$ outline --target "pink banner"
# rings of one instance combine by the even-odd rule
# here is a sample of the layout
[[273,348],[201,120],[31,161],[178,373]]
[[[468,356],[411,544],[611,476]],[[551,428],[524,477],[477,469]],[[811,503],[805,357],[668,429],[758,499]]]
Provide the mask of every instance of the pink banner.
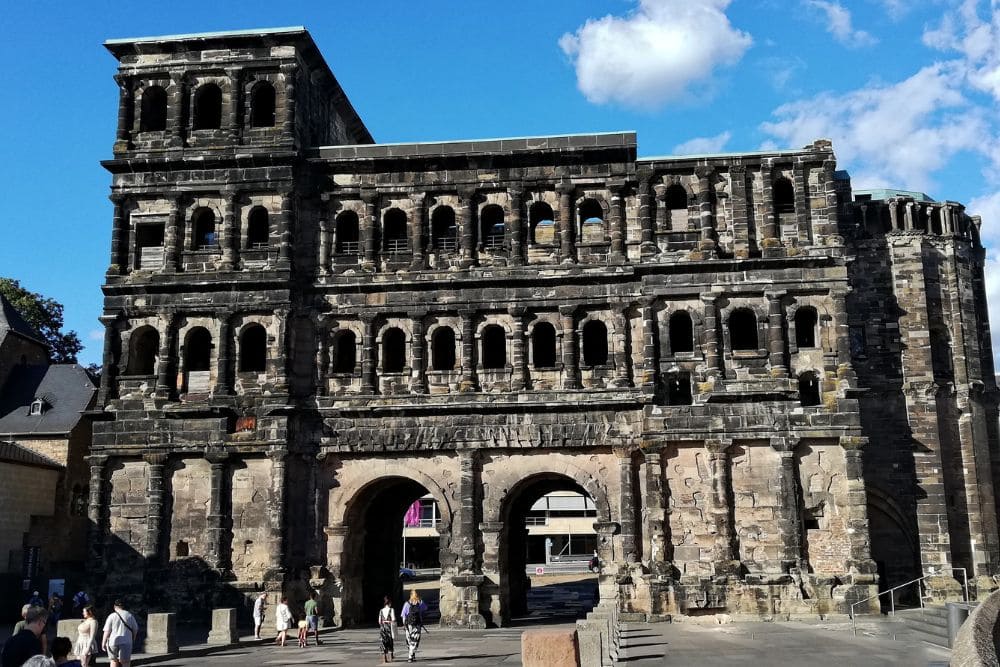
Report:
[[419,526],[421,517],[420,506],[420,501],[416,500],[411,505],[406,512],[404,516],[404,525],[408,527]]

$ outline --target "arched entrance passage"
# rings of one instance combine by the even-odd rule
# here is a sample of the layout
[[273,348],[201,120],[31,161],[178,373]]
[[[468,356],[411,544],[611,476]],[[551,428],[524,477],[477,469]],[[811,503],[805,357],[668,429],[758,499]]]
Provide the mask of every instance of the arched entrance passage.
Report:
[[[400,566],[405,563],[403,542],[404,518],[415,503],[432,502],[436,507],[426,532],[437,535],[434,557],[450,524],[450,509],[441,506],[439,490],[405,476],[386,476],[368,483],[353,495],[342,516],[342,525],[346,528],[343,551],[339,557],[339,568],[342,585],[342,622],[346,626],[369,625],[381,607],[383,595],[391,595],[398,609],[402,604],[403,588],[409,584],[400,577]],[[424,596],[430,604],[436,602],[436,587]],[[412,561],[414,550],[412,544],[406,551]],[[425,544],[421,558],[429,558]]]
[[[921,576],[919,549],[912,530],[908,528],[905,516],[894,500],[876,489],[870,488],[868,492],[868,505],[867,509],[871,542],[871,555],[876,564],[879,577],[878,587],[881,592],[915,579]],[[897,604],[911,602],[916,603],[916,588],[910,590],[903,589],[894,594]],[[889,598],[883,597],[880,602],[887,606]]]
[[591,538],[596,551],[597,538],[593,531],[593,522],[606,519],[598,509],[601,504],[586,488],[571,478],[557,473],[540,473],[526,478],[510,489],[501,508],[500,518],[502,523],[498,551],[501,612],[501,624],[506,626],[512,622],[530,620],[529,615],[543,615],[546,620],[556,617],[575,617],[586,613],[596,603],[597,577],[587,571],[585,559],[581,558],[576,567],[565,568],[566,577],[577,581],[552,583],[551,593],[545,595],[538,587],[543,581],[536,577],[535,592],[531,593],[533,583],[526,570],[529,564],[544,563],[551,541],[547,545],[545,536],[533,536],[529,534],[528,517],[537,518],[538,510],[533,510],[542,499],[558,492],[571,492],[587,500],[586,506],[594,509],[579,517],[577,538],[581,540]]

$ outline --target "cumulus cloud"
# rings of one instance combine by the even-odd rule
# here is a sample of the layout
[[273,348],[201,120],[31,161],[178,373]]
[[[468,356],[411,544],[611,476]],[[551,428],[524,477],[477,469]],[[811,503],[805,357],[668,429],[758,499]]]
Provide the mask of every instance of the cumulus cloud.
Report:
[[762,131],[780,146],[803,146],[820,137],[831,138],[841,163],[850,165],[855,187],[889,186],[925,191],[933,188],[933,174],[945,166],[958,153],[964,151],[988,152],[984,138],[991,135],[985,110],[971,105],[962,92],[954,63],[939,63],[924,68],[909,78],[895,84],[875,84],[857,90],[839,94],[827,93],[780,106],[773,113],[775,120],[761,124]]
[[709,137],[697,137],[680,144],[675,147],[673,151],[674,155],[692,155],[718,153],[723,151],[732,136],[730,131],[725,131],[717,135]]
[[924,45],[943,51],[956,51],[962,55],[965,67],[964,76],[973,88],[991,95],[995,101],[1000,102],[1000,7],[995,0],[991,1],[984,17],[980,11],[980,3],[975,0],[965,0],[957,10],[944,15],[938,25],[926,29],[922,37]]
[[878,41],[869,33],[863,30],[854,29],[851,12],[840,3],[826,0],[806,0],[806,5],[823,14],[826,22],[826,29],[838,42],[851,48],[858,48],[874,44]]
[[[997,245],[1000,241],[1000,190],[970,200],[967,204],[967,212],[971,215],[980,215],[983,221],[982,230],[982,241],[988,245]],[[995,324],[1000,325],[1000,320],[991,319]],[[1000,274],[996,278],[1000,282]]]
[[750,35],[734,28],[725,13],[731,0],[639,0],[639,6],[626,16],[609,16],[589,20],[574,32],[564,34],[559,41],[560,47],[574,64],[579,88],[588,100],[596,104],[615,103],[639,109],[655,109],[688,96],[708,80],[716,68],[737,63],[752,43]]

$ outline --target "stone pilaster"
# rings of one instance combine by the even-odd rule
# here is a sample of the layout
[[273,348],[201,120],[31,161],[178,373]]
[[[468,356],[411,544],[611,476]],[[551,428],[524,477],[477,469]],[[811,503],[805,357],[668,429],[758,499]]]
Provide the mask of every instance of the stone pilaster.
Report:
[[360,390],[362,394],[375,394],[377,387],[375,349],[375,323],[376,319],[373,314],[364,314],[360,316],[363,325],[361,367],[361,386]]
[[571,183],[561,183],[556,186],[556,190],[559,195],[559,230],[560,260],[564,263],[572,263],[576,261],[575,246],[575,207],[573,201],[573,196],[575,192],[575,186]]
[[848,291],[844,289],[831,290],[831,299],[833,306],[833,322],[835,346],[837,357],[837,377],[843,388],[854,388],[857,383],[857,376],[853,366],[850,342],[850,332],[847,308],[847,299]]
[[90,471],[88,507],[88,568],[102,569],[103,555],[103,548],[105,541],[106,524],[104,518],[104,509],[105,471],[108,460],[108,456],[98,455],[90,455],[86,457]]
[[798,162],[794,165],[792,177],[794,189],[794,198],[798,243],[802,245],[808,245],[812,239],[812,221],[808,195],[808,187],[807,170],[804,164]]
[[527,312],[524,307],[512,306],[507,309],[513,321],[512,346],[511,362],[512,366],[511,391],[521,391],[525,389],[527,380],[527,357],[525,353],[525,327],[524,318]]
[[780,515],[776,517],[782,539],[784,554],[779,567],[780,571],[786,573],[793,567],[804,571],[808,569],[805,563],[803,549],[803,538],[804,530],[802,521],[801,500],[799,492],[798,467],[794,450],[796,442],[786,438],[771,438],[771,447],[778,452],[780,463],[778,472],[779,508]]
[[732,442],[727,440],[709,440],[705,442],[708,453],[712,492],[709,499],[709,513],[715,526],[715,539],[713,547],[713,559],[717,574],[735,574],[739,572],[738,551],[736,547],[736,533],[733,513],[731,471],[731,464],[728,448]]
[[470,189],[466,189],[459,192],[459,208],[457,212],[460,237],[460,260],[462,268],[467,268],[474,265],[476,258],[475,243],[476,235],[475,230],[477,206],[477,195],[475,191]]
[[231,372],[234,361],[231,357],[233,332],[232,331],[231,316],[230,312],[223,312],[218,315],[219,329],[216,359],[216,372],[214,395],[223,396],[232,393]]
[[273,447],[267,454],[271,461],[271,485],[268,503],[268,569],[267,578],[273,580],[280,580],[284,571],[284,537],[286,485],[286,465],[287,451]]
[[476,496],[477,481],[476,450],[460,450],[458,454],[460,473],[459,481],[460,515],[457,524],[458,531],[452,535],[452,543],[457,561],[458,569],[460,574],[476,574],[476,539],[475,528],[477,524],[476,513],[479,506]]
[[147,482],[147,512],[146,535],[144,542],[144,551],[143,555],[147,562],[159,564],[163,552],[162,531],[162,524],[164,512],[164,473],[168,455],[156,453],[144,455],[144,459],[148,467]]
[[699,167],[695,170],[699,185],[698,199],[700,234],[699,250],[705,257],[715,257],[718,251],[716,238],[714,204],[712,178],[714,174],[714,169],[710,167]]
[[577,334],[575,316],[577,306],[567,305],[559,306],[560,320],[563,336],[562,357],[564,379],[563,384],[563,389],[581,389],[580,371],[577,356]]
[[610,263],[615,264],[624,264],[627,260],[625,249],[626,235],[624,201],[624,184],[619,183],[610,185],[611,196],[609,221],[611,241],[610,246]]
[[658,354],[659,350],[658,337],[658,330],[654,305],[656,300],[647,297],[640,300],[639,304],[642,320],[643,342],[643,365],[641,381],[641,386],[644,392],[649,393],[655,392],[659,373],[659,363]]
[[425,203],[426,197],[422,192],[411,196],[413,215],[409,225],[410,245],[412,256],[410,270],[421,270],[426,268],[425,239],[428,235],[426,231],[427,227],[427,212]]
[[847,523],[848,529],[847,533],[850,541],[850,561],[845,564],[844,571],[855,573],[856,584],[859,574],[864,576],[864,583],[875,583],[876,564],[871,560],[870,543],[870,527],[867,512],[867,495],[865,486],[863,462],[863,449],[868,445],[868,438],[855,436],[844,436],[839,439],[845,458]]
[[777,215],[774,209],[773,177],[774,161],[770,157],[762,161],[761,170],[762,191],[761,200],[761,214],[763,221],[762,230],[763,238],[761,244],[763,257],[779,257],[784,255],[784,250],[780,238]]
[[428,392],[426,372],[426,344],[424,319],[426,316],[426,312],[416,311],[411,313],[412,323],[411,355],[412,361],[411,392],[417,394],[423,394]]
[[783,300],[786,295],[785,291],[767,291],[764,296],[768,299],[768,318],[767,341],[770,368],[772,377],[781,378],[788,377],[789,373],[786,351],[785,331],[786,327]]
[[639,558],[636,536],[636,519],[635,510],[637,503],[634,480],[635,473],[631,451],[627,450],[616,451],[619,467],[619,479],[620,487],[619,510],[621,538],[624,563],[631,564],[638,562]]
[[110,261],[106,275],[110,277],[127,273],[127,266],[129,254],[128,247],[128,240],[131,235],[130,230],[126,227],[125,212],[126,197],[119,194],[109,196],[113,204],[113,219],[111,241]]
[[664,474],[661,453],[654,451],[646,451],[643,466],[645,481],[645,494],[643,499],[644,531],[648,541],[644,544],[644,555],[651,572],[658,576],[667,576],[672,574],[673,546],[670,540],[667,503],[665,496]]
[[118,155],[127,152],[130,147],[132,119],[132,112],[134,105],[133,81],[131,77],[123,74],[116,74],[114,78],[119,87],[118,121],[116,135],[116,140],[113,147],[113,154]]
[[[117,323],[119,319],[118,315],[105,315],[98,318],[105,327],[102,356],[102,369],[98,397],[95,407],[102,410],[114,393],[114,385],[118,367],[114,362],[114,345],[120,334]],[[121,355],[125,356],[127,352],[123,351]]]
[[181,251],[184,240],[183,236],[185,211],[185,200],[183,195],[178,195],[171,200],[169,219],[165,229],[164,246],[164,254],[165,252],[163,271],[170,273],[178,271],[180,267]]
[[230,491],[227,487],[226,483],[228,464],[228,454],[224,452],[213,452],[205,455],[210,464],[210,498],[206,518],[206,535],[207,543],[205,560],[211,568],[222,571],[228,570],[230,566],[229,559],[229,546],[227,542],[226,511],[230,501],[228,497]]
[[640,254],[644,257],[657,254],[658,250],[653,238],[653,231],[651,211],[651,182],[652,174],[647,170],[641,170],[637,172],[638,184],[638,213],[640,228]]
[[733,238],[734,245],[733,250],[734,256],[739,259],[749,257],[751,253],[751,241],[749,232],[746,167],[742,165],[732,165],[729,169],[729,174],[731,189],[731,198]]
[[706,362],[706,375],[710,378],[722,378],[722,359],[718,324],[717,295],[713,293],[704,293],[699,296],[704,308],[704,351]]
[[376,247],[378,228],[378,206],[379,196],[377,192],[371,191],[363,191],[361,196],[365,206],[365,215],[361,223],[361,231],[363,247],[363,261],[362,265],[365,270],[371,271],[376,269]]
[[224,109],[224,118],[227,122],[227,128],[230,142],[235,145],[239,145],[242,125],[241,102],[243,97],[242,78],[243,69],[236,67],[226,68],[226,73],[229,79],[229,88],[228,103]]
[[185,83],[183,74],[176,72],[170,74],[170,84],[168,88],[168,129],[169,135],[168,146],[172,148],[179,148],[184,146],[185,138],[184,118],[185,114],[184,104],[185,98]]
[[525,245],[524,240],[522,207],[523,191],[518,188],[512,188],[507,191],[510,199],[510,222],[508,226],[510,255],[509,260],[511,266],[522,266],[525,262]]
[[171,372],[176,361],[173,357],[173,352],[176,348],[177,333],[173,313],[165,312],[160,314],[160,319],[163,323],[163,330],[160,336],[160,345],[156,365],[156,373],[157,377],[154,395],[163,399],[170,399],[174,387],[171,378]]
[[223,271],[232,271],[237,265],[237,254],[239,250],[239,237],[237,221],[239,194],[234,190],[225,190],[223,194],[224,198],[224,204],[222,226],[222,257],[219,268]]
[[281,196],[281,203],[277,223],[278,241],[279,239],[278,252],[277,268],[286,270],[291,268],[292,258],[292,235],[293,213],[293,195],[289,192],[284,192]]
[[292,142],[296,141],[295,130],[296,92],[296,81],[299,68],[297,64],[292,63],[281,65],[280,70],[284,83],[285,103],[285,109],[281,124],[282,132],[282,136],[285,141]]
[[274,314],[277,323],[276,348],[274,352],[277,362],[273,367],[275,377],[274,384],[276,393],[282,394],[288,392],[288,386],[289,332],[289,322],[290,312],[287,307],[275,309]]
[[462,376],[460,386],[460,391],[471,392],[478,390],[478,380],[476,368],[475,349],[475,334],[476,314],[472,311],[465,311],[461,314],[462,334],[462,353],[461,368]]
[[631,329],[629,325],[628,306],[623,307],[619,306],[615,311],[615,326],[617,333],[615,340],[614,352],[615,374],[614,384],[618,387],[628,387],[633,385],[631,373]]
[[330,273],[331,263],[330,256],[331,252],[332,224],[330,220],[324,218],[319,221],[318,264],[318,275],[325,276]]

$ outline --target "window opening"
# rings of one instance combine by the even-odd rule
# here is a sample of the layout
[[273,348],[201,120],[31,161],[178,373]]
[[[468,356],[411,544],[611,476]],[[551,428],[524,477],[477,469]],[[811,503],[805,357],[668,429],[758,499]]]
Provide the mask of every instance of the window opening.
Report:
[[554,326],[547,322],[539,322],[533,327],[532,334],[532,344],[533,364],[536,369],[551,368],[556,366],[556,334]]
[[209,371],[211,353],[212,341],[210,333],[204,327],[195,327],[188,334],[185,349],[185,358],[186,370],[198,372],[203,371]]
[[244,329],[241,335],[239,369],[243,372],[262,372],[266,369],[267,347],[267,336],[264,327],[258,324],[251,324]]
[[797,310],[794,318],[796,333],[796,345],[800,348],[816,348],[816,327],[818,318],[816,310],[811,307],[802,307]]
[[678,183],[674,183],[667,188],[665,195],[665,207],[669,210],[673,211],[678,210],[687,210],[688,206],[688,195],[686,189]]
[[449,327],[439,327],[435,331],[432,337],[432,370],[439,371],[447,371],[454,370],[456,363],[456,343],[454,331]]
[[194,99],[194,130],[217,129],[221,128],[222,104],[222,92],[220,87],[213,83],[202,84],[196,91]]
[[776,214],[795,213],[794,189],[790,180],[785,177],[780,177],[774,181],[772,185],[774,210]]
[[275,123],[275,90],[272,84],[267,81],[260,81],[252,88],[251,95],[251,116],[250,120],[251,127],[273,127]]
[[482,342],[482,365],[484,369],[503,369],[506,365],[506,336],[504,331],[499,325],[488,325],[483,329],[481,338]]
[[129,361],[126,372],[127,375],[143,375],[148,376],[155,374],[155,362],[159,344],[159,334],[152,326],[143,326],[133,333],[130,340]]
[[435,208],[432,217],[431,230],[432,244],[433,250],[444,252],[453,252],[457,250],[457,244],[458,232],[454,210],[449,206],[442,205]]
[[601,366],[608,364],[608,333],[606,325],[601,320],[591,320],[583,326],[583,358],[585,366]]
[[357,355],[357,338],[353,331],[347,330],[342,330],[335,336],[333,367],[333,373],[354,373],[356,367]]
[[401,329],[395,328],[390,328],[383,335],[382,343],[383,363],[383,372],[388,373],[396,373],[403,372],[406,364],[405,335]]
[[503,250],[505,233],[504,216],[503,208],[498,205],[492,204],[483,208],[480,217],[480,239],[483,249],[494,252]]
[[[529,209],[529,241],[532,243],[550,243],[555,239],[552,238],[552,232],[554,225],[554,215],[551,207],[545,202],[538,201],[533,203]],[[540,227],[548,229],[545,238],[539,238]]]
[[734,351],[741,350],[755,350],[759,348],[756,316],[752,310],[745,308],[734,310],[729,319],[729,328],[732,348]]
[[247,227],[247,236],[246,243],[248,249],[263,249],[267,247],[269,243],[269,216],[267,210],[261,206],[256,206],[249,212]]
[[690,314],[686,311],[679,311],[671,315],[669,322],[669,334],[670,350],[671,354],[694,352],[693,335],[693,326]]
[[360,250],[359,231],[359,222],[357,214],[353,211],[344,211],[337,216],[335,225],[336,243],[335,253],[339,254],[359,254]]
[[140,132],[165,131],[167,118],[167,96],[165,90],[160,86],[154,85],[145,89],[142,94],[140,116]]
[[583,199],[579,207],[579,219],[581,225],[588,224],[603,224],[603,210],[601,206],[595,199]]
[[383,225],[384,241],[384,251],[391,254],[396,254],[406,252],[408,248],[407,231],[407,218],[405,213],[401,210],[397,208],[393,208],[386,212]]
[[193,250],[209,250],[218,248],[218,240],[216,230],[216,220],[214,212],[210,209],[202,208],[194,214],[194,227]]
[[691,405],[693,402],[690,377],[687,373],[668,375],[667,384],[667,399],[669,405]]
[[164,224],[142,224],[136,226],[136,239],[138,258],[138,269],[152,269],[161,268],[163,263],[164,241]]
[[820,404],[820,395],[818,379],[814,373],[810,372],[806,372],[799,376],[798,385],[801,406],[815,406]]
[[44,401],[41,399],[36,399],[30,404],[29,411],[29,416],[39,416],[42,414],[43,410]]

